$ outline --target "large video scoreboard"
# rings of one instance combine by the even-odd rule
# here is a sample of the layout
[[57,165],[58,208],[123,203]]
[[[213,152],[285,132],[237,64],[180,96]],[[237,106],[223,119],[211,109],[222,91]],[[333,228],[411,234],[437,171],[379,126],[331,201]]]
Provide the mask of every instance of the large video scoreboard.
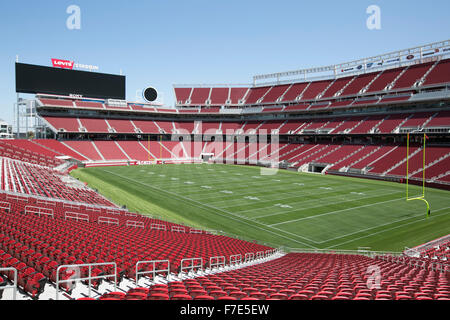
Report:
[[115,99],[126,100],[126,89],[125,76],[83,71],[56,68],[26,64],[16,63],[16,92],[20,93],[65,95],[66,96],[74,95],[92,98],[111,99]]

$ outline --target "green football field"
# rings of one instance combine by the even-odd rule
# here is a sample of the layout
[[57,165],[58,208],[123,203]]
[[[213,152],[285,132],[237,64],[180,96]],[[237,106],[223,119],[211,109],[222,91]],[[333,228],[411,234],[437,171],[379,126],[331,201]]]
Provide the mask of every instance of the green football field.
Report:
[[[425,195],[431,206],[431,216],[426,218],[426,207],[423,201],[406,201],[405,185],[381,181],[302,173],[280,170],[276,172],[263,170],[259,167],[203,164],[185,164],[181,165],[162,165],[90,168],[74,170],[71,175],[84,181],[118,205],[126,205],[129,210],[198,228],[221,231],[229,235],[235,235],[248,240],[255,240],[278,247],[313,249],[356,249],[360,247],[369,247],[373,250],[386,251],[402,251],[406,247],[413,247],[450,233],[450,192],[428,188]],[[410,195],[420,195],[421,188],[410,185]]]

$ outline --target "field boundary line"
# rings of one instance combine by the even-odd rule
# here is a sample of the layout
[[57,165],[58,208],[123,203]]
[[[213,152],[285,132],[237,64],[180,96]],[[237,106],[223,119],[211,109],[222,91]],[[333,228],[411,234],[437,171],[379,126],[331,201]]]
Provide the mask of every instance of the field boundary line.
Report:
[[[306,207],[301,209],[289,210],[288,210],[284,212],[279,212],[265,215],[261,216],[253,217],[253,219],[257,219],[262,218],[273,216],[280,215],[287,213],[291,213],[293,212],[306,210],[320,208],[324,206],[314,206],[312,207]],[[348,200],[336,202],[333,202],[333,206],[335,204],[341,204],[349,202],[352,202],[356,200],[364,200],[371,199],[377,197],[386,196],[394,193],[387,193],[389,194],[382,193],[384,194],[379,194],[375,196]],[[399,191],[398,191],[397,193],[403,193]],[[304,203],[302,202],[295,202],[298,203]],[[342,195],[338,196],[342,198]],[[247,210],[245,211],[241,211],[244,212],[249,211]]]
[[[319,249],[309,244],[293,239],[270,230],[265,229],[261,227],[256,226],[255,223],[262,225],[267,228],[279,230],[277,228],[273,228],[260,222],[248,219],[248,218],[236,215],[236,214],[228,212],[226,210],[215,208],[206,204],[200,202],[180,195],[169,191],[164,190],[159,188],[130,178],[110,171],[105,169],[102,170],[104,171],[117,176],[123,179],[129,180],[159,191],[165,193],[169,194],[178,198],[190,201],[194,203],[198,204],[197,207],[207,207],[213,209],[217,211],[221,211],[226,214],[225,217],[230,218],[236,221],[238,221],[259,229],[276,235],[277,236],[285,238],[291,241],[306,245],[312,248]],[[249,222],[241,220],[250,220]],[[223,216],[225,215],[221,215],[219,212],[219,215]],[[297,237],[302,237],[297,235]]]
[[[367,235],[351,239],[341,243],[331,246],[326,249],[330,249],[341,245],[344,244],[365,238],[378,234],[395,229],[403,227],[407,225],[415,223],[436,217],[438,217],[449,213],[447,212],[444,213],[436,215],[431,215],[430,217],[421,219],[406,223],[391,228],[387,228]],[[446,207],[434,211],[434,212],[438,212],[444,210],[450,209],[450,207]],[[419,217],[417,216],[419,215],[410,218],[410,219],[415,217]]]
[[402,200],[404,200],[404,197],[401,198],[393,199],[381,202],[378,202],[373,204],[369,204],[361,206],[343,209],[335,211],[325,213],[313,216],[305,217],[297,219],[285,221],[284,222],[276,223],[268,226],[274,226],[289,223],[305,220],[311,219],[327,215],[334,214],[346,211],[363,208],[381,204],[397,201]]

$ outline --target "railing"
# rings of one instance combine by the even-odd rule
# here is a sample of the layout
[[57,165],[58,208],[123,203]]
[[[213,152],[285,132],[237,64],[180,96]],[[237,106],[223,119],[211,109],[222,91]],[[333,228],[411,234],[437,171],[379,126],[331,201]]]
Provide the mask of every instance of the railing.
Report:
[[[137,262],[136,267],[136,283],[135,281],[136,286],[138,285],[139,275],[152,274],[154,280],[155,278],[157,273],[167,272],[167,280],[169,280],[170,274],[170,261],[168,260],[155,260],[151,261],[141,261]],[[152,270],[148,271],[139,271],[139,266],[144,265],[152,264]],[[167,264],[167,268],[160,269],[156,269],[156,264],[163,265]]]
[[36,202],[38,205],[52,206],[56,207],[56,202],[55,202],[51,200],[47,200],[37,199]]
[[226,266],[226,258],[223,256],[219,256],[215,257],[211,257],[209,263],[209,269],[224,267]]
[[7,194],[6,196],[6,200],[11,200],[18,201],[29,202],[28,199],[30,199],[26,196],[14,195],[16,194],[5,193]]
[[5,209],[9,211],[11,211],[11,204],[8,202],[0,202],[0,209]]
[[143,229],[145,228],[144,224],[145,223],[141,221],[127,220],[126,223],[126,227],[142,228]]
[[160,224],[158,224],[152,223],[150,229],[152,229],[166,231],[167,229],[166,225]]
[[101,209],[100,208],[92,207],[86,207],[86,211],[94,212],[99,213],[101,213]]
[[35,201],[47,202],[62,203],[63,208],[81,209],[81,206],[88,208],[112,209],[110,206],[105,206],[72,201],[56,198],[45,197],[33,194],[28,195],[28,194],[17,193],[12,191],[0,190],[0,193],[6,195],[6,200],[10,200],[28,202],[29,198],[37,199]]
[[245,264],[247,262],[253,261],[255,258],[255,254],[253,253],[246,253],[245,256],[244,260]]
[[103,217],[103,216],[98,218],[98,223],[101,224],[106,224],[110,225],[111,224],[119,226],[119,219],[115,218],[107,217]]
[[284,249],[288,252],[299,253],[312,253],[333,254],[356,255],[362,255],[366,256],[373,257],[377,255],[383,255],[400,256],[403,254],[400,252],[378,251],[364,250],[343,250],[335,249],[337,250],[329,249],[315,249],[293,248],[288,248],[288,247]]
[[[182,273],[186,271],[187,269],[187,273],[196,269],[201,269],[199,270],[203,271],[203,258],[186,258],[188,259],[183,259],[181,260],[180,271]],[[189,262],[191,263],[187,266],[184,266],[185,262]],[[200,262],[199,264],[195,264],[196,262]]]
[[8,286],[4,286],[0,287],[0,290],[13,289],[13,300],[16,300],[17,294],[17,282],[18,274],[17,269],[10,267],[6,268],[0,268],[0,274],[9,271],[13,271],[14,273],[14,279],[13,284]]
[[176,226],[172,226],[171,229],[172,232],[176,232],[185,233],[185,229],[184,227]]
[[[75,285],[75,282],[82,281],[88,281],[88,294],[91,298],[91,286],[92,280],[114,278],[114,291],[117,287],[117,264],[114,262],[107,262],[105,263],[82,264],[72,265],[62,265],[57,268],[56,273],[56,300],[60,300],[59,299],[60,284],[65,283]],[[114,266],[114,273],[110,274],[104,274],[97,276],[92,276],[92,267],[99,267],[102,266]],[[63,269],[67,269],[65,271],[70,271],[73,273],[69,278],[61,280],[60,277],[60,271]],[[81,273],[80,269],[88,267],[88,276],[84,278]]]
[[66,212],[65,215],[65,220],[70,219],[72,219],[78,221],[85,221],[89,222],[89,215],[80,213],[72,212]]
[[264,256],[264,252],[262,251],[258,251],[260,252],[256,252],[256,259],[262,259]]
[[[450,43],[448,40],[432,43],[412,48],[397,51],[361,59],[334,65],[325,66],[307,69],[257,75],[252,78],[255,85],[258,80],[276,79],[276,82],[270,82],[276,84],[285,82],[279,78],[289,78],[301,76],[303,81],[307,81],[323,79],[329,79],[338,76],[346,76],[403,66],[424,62],[424,60],[432,58],[435,60],[449,55],[448,50]],[[316,74],[312,77],[306,77],[311,74]],[[266,85],[269,83],[262,83],[258,85]]]
[[81,210],[81,206],[80,204],[76,204],[68,203],[64,202],[63,204],[63,208],[75,209],[80,210]]
[[230,267],[232,265],[241,264],[242,262],[242,256],[241,254],[237,254],[235,255],[231,255],[229,258],[229,263]]
[[54,216],[53,209],[47,208],[43,208],[31,206],[26,206],[25,209],[25,214],[38,214],[39,216],[43,215],[47,215],[52,217],[53,218]]

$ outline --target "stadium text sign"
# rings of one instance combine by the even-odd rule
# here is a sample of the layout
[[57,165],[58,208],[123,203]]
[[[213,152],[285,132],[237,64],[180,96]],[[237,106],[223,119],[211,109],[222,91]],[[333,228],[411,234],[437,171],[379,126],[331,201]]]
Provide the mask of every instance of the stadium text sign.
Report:
[[53,67],[73,70],[74,68],[77,69],[82,69],[92,71],[98,71],[99,67],[98,66],[76,63],[72,61],[57,59],[52,58],[51,60],[52,60]]
[[68,69],[72,70],[74,66],[74,61],[63,60],[59,59],[51,59],[52,61],[53,67],[60,67],[58,68]]

